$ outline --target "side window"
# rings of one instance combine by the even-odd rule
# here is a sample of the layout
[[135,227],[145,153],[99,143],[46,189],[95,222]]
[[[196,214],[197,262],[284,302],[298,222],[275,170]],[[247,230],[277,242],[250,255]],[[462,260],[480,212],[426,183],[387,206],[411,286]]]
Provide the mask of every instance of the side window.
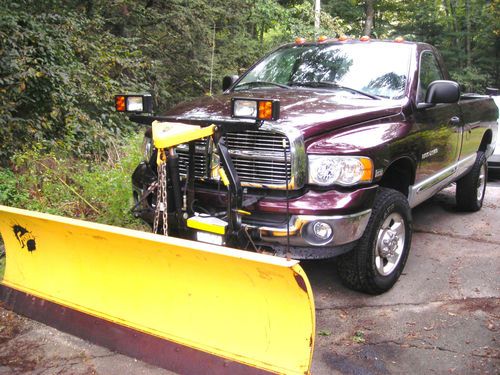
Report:
[[426,92],[428,87],[430,83],[436,80],[442,80],[443,76],[435,57],[433,53],[429,51],[424,51],[421,56],[420,65],[419,80],[419,84],[417,98],[418,103],[425,101]]

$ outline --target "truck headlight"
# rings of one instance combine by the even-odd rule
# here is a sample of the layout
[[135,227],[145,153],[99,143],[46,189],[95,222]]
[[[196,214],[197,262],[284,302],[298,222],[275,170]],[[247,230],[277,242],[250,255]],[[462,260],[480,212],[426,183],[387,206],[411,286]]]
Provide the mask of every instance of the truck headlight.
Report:
[[308,155],[309,170],[309,183],[324,186],[332,185],[336,184],[346,186],[351,186],[360,183],[368,183],[372,181],[373,177],[373,163],[371,159],[367,157],[347,156],[335,156],[313,155]]

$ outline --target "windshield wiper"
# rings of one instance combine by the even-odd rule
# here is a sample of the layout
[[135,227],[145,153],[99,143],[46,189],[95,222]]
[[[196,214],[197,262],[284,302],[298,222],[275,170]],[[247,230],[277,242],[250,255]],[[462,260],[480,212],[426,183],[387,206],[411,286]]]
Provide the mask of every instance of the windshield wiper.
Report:
[[249,88],[253,86],[274,86],[286,89],[290,89],[290,86],[283,84],[274,82],[266,81],[251,81],[249,82],[241,83],[237,86],[234,88],[236,89],[240,88],[244,86]]
[[317,87],[322,88],[326,87],[327,88],[331,88],[351,91],[379,101],[380,97],[349,87],[337,84],[337,83],[326,81],[308,81],[306,82],[293,82],[289,84],[292,86]]

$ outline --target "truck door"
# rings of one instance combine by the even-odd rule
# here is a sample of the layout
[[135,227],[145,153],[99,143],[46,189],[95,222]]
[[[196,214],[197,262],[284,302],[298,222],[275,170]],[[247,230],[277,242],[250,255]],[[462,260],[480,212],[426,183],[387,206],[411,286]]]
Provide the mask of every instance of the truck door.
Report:
[[[421,183],[421,190],[431,190],[453,173],[460,154],[462,131],[462,121],[460,117],[460,108],[457,102],[448,104],[438,104],[430,108],[416,110],[415,119],[418,139],[417,156],[418,164],[415,184]],[[424,50],[421,54],[416,103],[424,103],[428,86],[432,81],[446,79],[432,50]]]

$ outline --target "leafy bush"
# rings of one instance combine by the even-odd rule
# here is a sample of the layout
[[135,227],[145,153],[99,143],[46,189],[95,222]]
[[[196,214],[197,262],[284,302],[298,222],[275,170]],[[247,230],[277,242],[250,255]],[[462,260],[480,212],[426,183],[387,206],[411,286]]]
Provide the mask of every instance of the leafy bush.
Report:
[[53,153],[43,153],[39,150],[32,150],[17,154],[13,158],[13,172],[8,169],[0,169],[0,177],[3,181],[0,185],[0,204],[14,206],[27,209],[95,221],[108,224],[136,228],[146,228],[128,212],[132,206],[132,198],[130,177],[135,167],[141,158],[140,145],[143,136],[135,136],[128,139],[122,145],[116,145],[114,157],[109,159],[105,162],[97,163]]

